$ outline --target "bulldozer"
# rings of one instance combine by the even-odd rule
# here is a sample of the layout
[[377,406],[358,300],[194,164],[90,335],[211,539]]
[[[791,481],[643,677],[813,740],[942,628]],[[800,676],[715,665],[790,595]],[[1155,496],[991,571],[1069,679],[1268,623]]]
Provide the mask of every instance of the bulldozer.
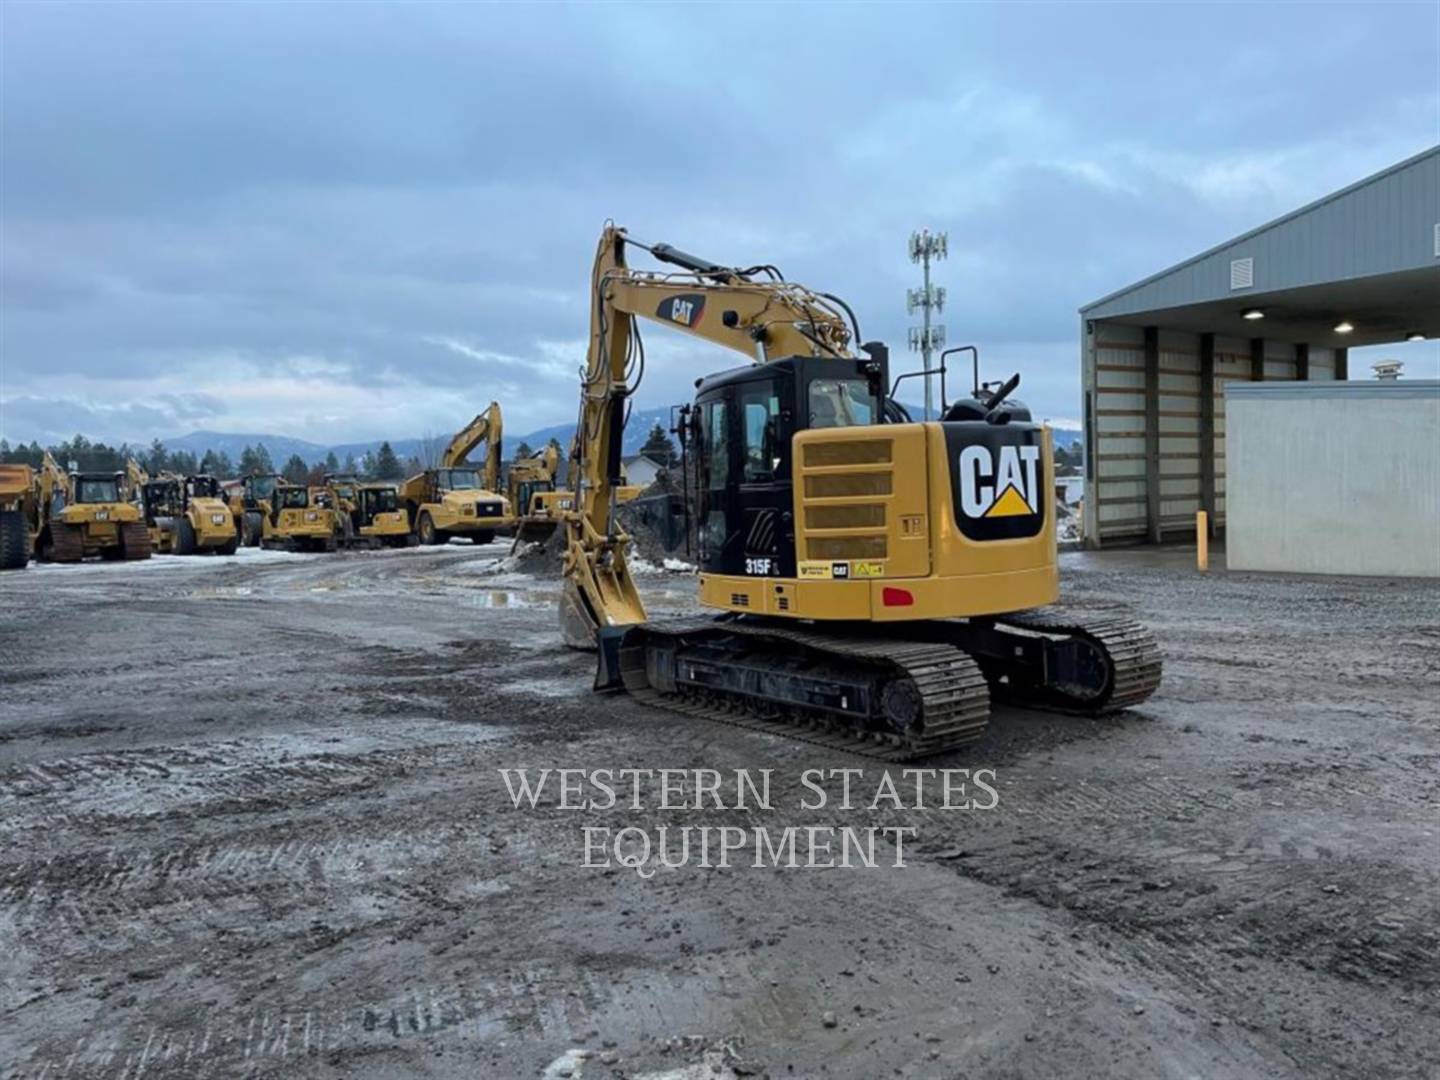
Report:
[[[939,421],[914,422],[895,396],[885,344],[863,341],[853,309],[838,297],[786,281],[774,266],[728,267],[663,244],[645,245],[608,224],[599,241],[591,279],[590,341],[582,377],[576,505],[567,515],[560,625],[567,644],[598,651],[596,690],[619,691],[687,715],[755,727],[892,760],[914,760],[964,747],[984,736],[993,698],[1062,712],[1098,715],[1145,702],[1161,680],[1161,654],[1146,628],[1118,614],[1096,616],[1059,609],[1052,434],[1012,395],[1021,377],[981,385],[977,351],[973,394],[944,405]],[[626,560],[630,541],[616,515],[624,418],[643,365],[642,318],[742,353],[748,364],[702,378],[679,423],[682,452],[697,456],[698,600],[716,615],[650,622]],[[628,248],[639,248],[673,269],[635,270],[626,265]]]
[[366,483],[349,474],[326,474],[321,491],[324,505],[333,510],[335,515],[338,544],[345,547],[399,547],[412,546],[419,541],[411,531],[407,514],[401,506],[397,484],[382,482]]
[[147,560],[152,552],[149,535],[138,507],[124,498],[125,473],[64,471],[47,451],[33,483],[33,496],[27,505],[31,520],[27,523],[36,557],[40,561],[73,563],[94,555],[113,560]]
[[[492,542],[497,531],[514,525],[510,502],[501,491],[500,478],[503,420],[499,404],[495,402],[458,432],[440,456],[439,465],[407,479],[399,489],[412,530],[422,545],[444,544],[452,536],[469,536],[477,545]],[[466,464],[467,454],[483,443],[487,446],[486,461],[481,468]]]
[[288,483],[280,474],[254,474],[224,485],[227,502],[237,522],[241,544],[290,551],[302,550],[331,552],[335,550],[336,513],[330,508],[318,505],[307,486]]
[[232,512],[223,497],[220,484],[215,477],[205,474],[182,476],[167,474],[152,478],[132,459],[127,466],[133,496],[140,508],[154,551],[179,555],[207,553],[233,555],[238,548],[239,539]]
[[35,472],[30,466],[22,464],[0,464],[0,570],[23,569],[28,565],[31,545],[29,523],[35,517]]

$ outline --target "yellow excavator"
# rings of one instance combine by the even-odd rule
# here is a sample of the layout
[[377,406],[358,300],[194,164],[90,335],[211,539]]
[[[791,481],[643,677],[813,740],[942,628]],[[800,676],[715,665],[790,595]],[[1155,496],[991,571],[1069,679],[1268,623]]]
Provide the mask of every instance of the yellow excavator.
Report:
[[[728,267],[661,244],[646,246],[609,224],[600,239],[592,274],[590,343],[582,383],[577,506],[567,514],[561,625],[567,644],[599,650],[596,689],[619,690],[678,712],[773,730],[894,760],[921,758],[974,742],[986,728],[992,696],[1036,707],[1093,715],[1133,706],[1149,697],[1161,680],[1161,655],[1146,628],[1121,616],[1092,617],[1050,608],[1058,597],[1051,435],[1012,394],[1019,374],[997,386],[976,381],[972,396],[946,404],[939,421],[913,422],[893,395],[885,345],[862,340],[853,310],[837,297],[785,281],[774,266]],[[681,413],[682,451],[698,458],[699,603],[720,615],[651,623],[625,561],[629,541],[616,515],[624,415],[644,368],[640,317],[743,353],[752,363],[698,380],[695,401]],[[638,271],[626,265],[627,247],[641,247],[674,271]]]
[[561,512],[569,508],[572,492],[557,489],[556,480],[559,464],[559,449],[554,445],[548,445],[543,449],[524,457],[517,457],[510,465],[506,480],[507,496],[515,516],[515,543],[542,543],[548,540],[558,526]]
[[151,557],[150,538],[138,507],[127,500],[123,492],[125,473],[63,471],[47,450],[34,481],[34,496],[30,503],[30,530],[37,561],[76,562],[94,554],[106,559],[142,560]]
[[[451,536],[467,536],[480,545],[493,541],[496,531],[513,525],[509,501],[501,490],[500,477],[503,421],[499,404],[493,401],[486,411],[477,416],[450,440],[437,467],[408,478],[399,489],[412,529],[422,545],[444,544]],[[486,447],[486,460],[481,468],[465,463],[469,453],[483,443]]]
[[215,477],[205,474],[181,476],[166,473],[152,479],[134,459],[129,459],[127,467],[132,499],[140,508],[154,551],[180,555],[188,555],[209,552],[232,556],[238,548],[239,538],[231,509],[224,499],[220,483]]

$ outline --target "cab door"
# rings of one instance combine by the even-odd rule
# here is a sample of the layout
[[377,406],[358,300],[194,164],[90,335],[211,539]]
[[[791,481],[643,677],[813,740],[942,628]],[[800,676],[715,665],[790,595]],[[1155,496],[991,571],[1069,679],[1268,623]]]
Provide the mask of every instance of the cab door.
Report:
[[793,378],[789,372],[768,368],[758,377],[730,382],[710,390],[697,399],[701,439],[699,548],[701,568],[712,572],[745,577],[794,577],[795,569],[793,506],[791,487],[790,442],[793,431]]

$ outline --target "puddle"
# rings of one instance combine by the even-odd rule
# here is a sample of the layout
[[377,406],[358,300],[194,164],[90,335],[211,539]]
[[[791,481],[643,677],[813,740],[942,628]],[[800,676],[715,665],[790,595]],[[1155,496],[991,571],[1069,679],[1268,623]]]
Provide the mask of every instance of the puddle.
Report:
[[477,591],[471,599],[475,606],[490,609],[524,609],[545,608],[557,606],[552,599],[539,597],[516,590],[495,589]]

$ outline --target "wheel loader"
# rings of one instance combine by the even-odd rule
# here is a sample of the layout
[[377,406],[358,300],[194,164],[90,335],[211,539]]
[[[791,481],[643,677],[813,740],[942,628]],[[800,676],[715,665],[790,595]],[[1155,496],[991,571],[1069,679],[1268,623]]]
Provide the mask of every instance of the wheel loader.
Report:
[[203,474],[184,476],[165,474],[152,479],[132,460],[129,465],[130,480],[149,533],[153,550],[164,553],[182,555],[209,553],[232,556],[238,548],[239,538],[231,510],[223,498],[219,481],[215,477]]
[[[441,456],[439,466],[408,478],[399,489],[414,534],[422,545],[445,544],[451,536],[464,536],[481,545],[491,542],[497,532],[514,524],[509,501],[500,489],[500,467],[502,448],[502,417],[499,404],[493,401],[487,410],[476,417],[453,437]],[[465,464],[468,453],[484,442],[488,451],[483,467]]]
[[[855,313],[841,298],[786,281],[774,266],[728,267],[661,244],[641,245],[610,224],[600,238],[591,278],[590,342],[582,382],[576,506],[567,514],[561,628],[568,645],[598,650],[597,690],[620,690],[680,713],[759,728],[894,760],[916,759],[964,747],[984,735],[992,697],[1044,709],[1094,715],[1145,702],[1161,681],[1161,656],[1147,629],[1122,615],[1059,610],[1051,431],[1011,396],[1021,377],[981,385],[977,366],[972,396],[948,403],[939,421],[913,422],[895,396],[884,344],[863,341]],[[681,420],[682,452],[697,457],[698,600],[713,616],[650,622],[626,561],[630,541],[616,515],[624,418],[644,363],[637,322],[643,318],[742,353],[749,363],[702,379]],[[627,265],[627,249],[640,248],[674,269],[634,270]]]
[[63,471],[47,451],[35,479],[28,525],[36,558],[40,561],[72,563],[97,554],[104,559],[143,560],[151,556],[150,538],[138,507],[124,497],[125,473]]
[[24,569],[30,558],[31,541],[29,523],[35,517],[35,472],[30,466],[21,464],[0,464],[0,570]]

